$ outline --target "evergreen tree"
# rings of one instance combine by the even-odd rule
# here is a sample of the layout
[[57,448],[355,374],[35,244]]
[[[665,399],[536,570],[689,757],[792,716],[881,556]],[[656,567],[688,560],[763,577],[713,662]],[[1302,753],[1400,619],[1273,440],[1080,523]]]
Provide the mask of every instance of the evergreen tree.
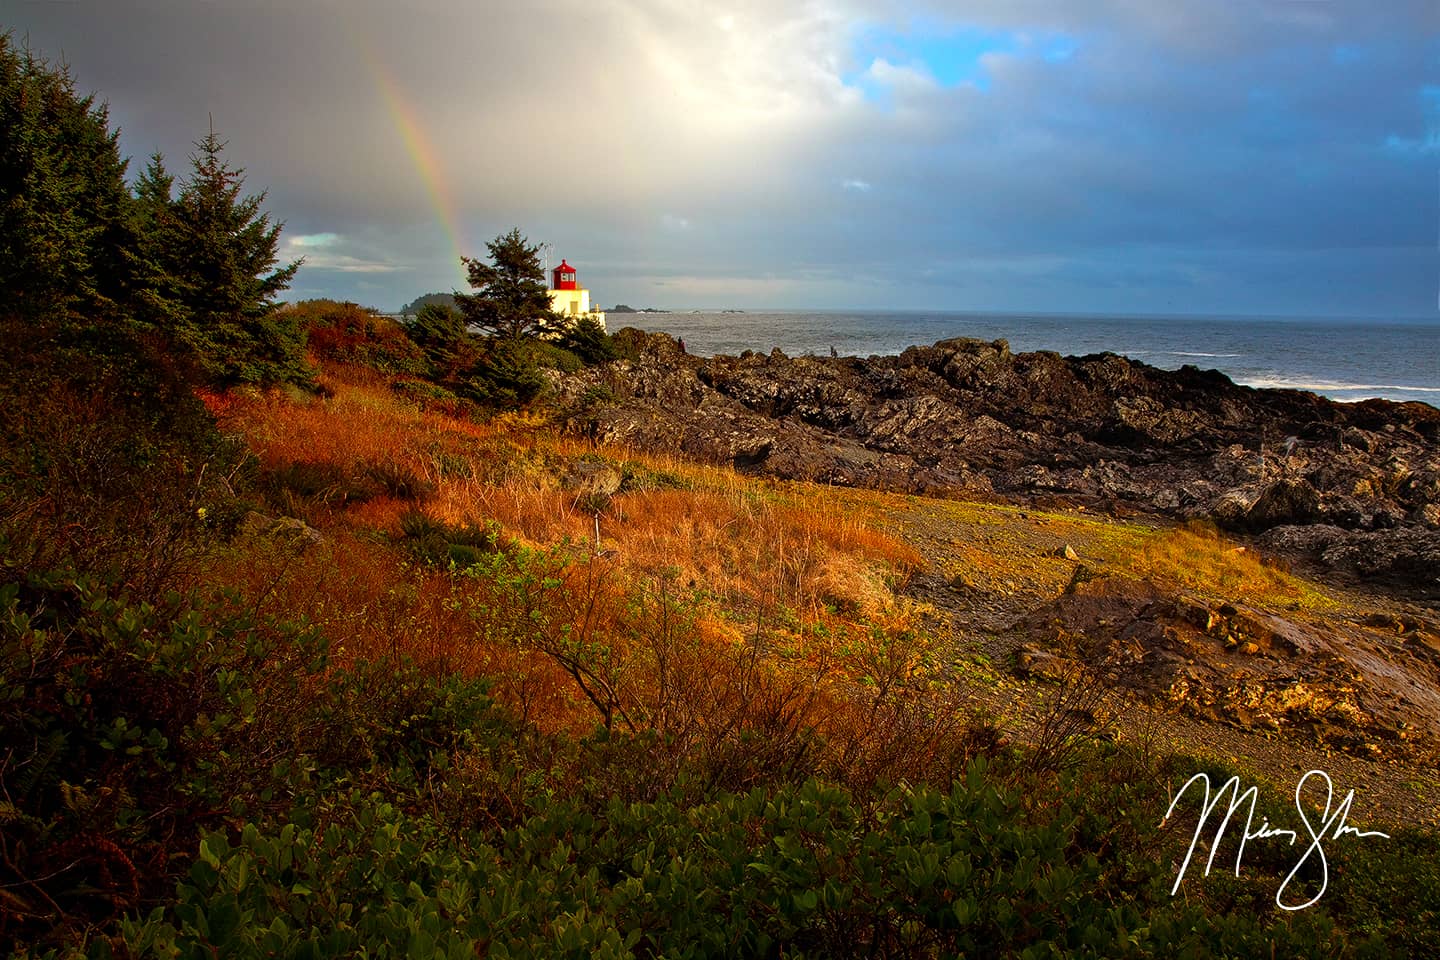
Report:
[[173,229],[173,192],[174,178],[165,167],[162,155],[157,152],[152,155],[146,168],[135,183],[134,191],[136,202],[134,210],[136,222],[143,236],[151,238]]
[[50,316],[84,317],[91,322],[116,315],[136,286],[127,252],[134,242],[129,223],[129,195],[124,182],[126,163],[119,154],[118,133],[109,129],[107,108],[77,94],[67,69],[53,67],[27,50],[17,51],[9,34],[0,34],[0,302],[8,313],[29,319]]
[[421,306],[415,317],[402,320],[402,326],[410,338],[425,354],[430,367],[432,377],[442,382],[449,382],[474,365],[479,356],[474,337],[467,329],[458,312],[453,308],[439,303],[431,302]]
[[463,256],[462,261],[467,269],[469,285],[478,291],[472,294],[456,294],[456,303],[467,322],[500,339],[513,340],[533,336],[549,325],[559,326],[565,321],[552,310],[544,270],[539,257],[540,246],[530,246],[517,228],[486,244],[494,264]]
[[212,132],[197,144],[191,159],[193,169],[173,202],[164,203],[171,181],[156,157],[139,184],[141,213],[157,232],[148,247],[163,275],[162,298],[180,309],[180,336],[197,352],[210,378],[223,383],[273,384],[280,382],[310,383],[312,373],[305,357],[303,332],[292,318],[276,311],[276,296],[289,286],[302,260],[276,269],[280,226],[260,210],[266,194],[243,196],[243,170],[231,170],[221,157],[225,144]]
[[548,384],[535,353],[542,346],[536,341],[517,338],[498,338],[491,342],[491,347],[464,374],[458,390],[465,397],[486,405],[504,408],[525,406],[541,395]]
[[173,345],[193,348],[196,339],[188,311],[178,301],[178,284],[169,273],[169,267],[175,259],[172,253],[181,243],[174,208],[174,178],[165,167],[161,153],[155,152],[133,188],[132,220],[136,237],[132,255],[137,276],[141,278],[136,305],[137,314],[151,325],[166,333]]
[[599,321],[592,316],[584,316],[564,331],[559,340],[560,346],[574,353],[587,365],[603,363],[617,358],[617,353],[610,338]]

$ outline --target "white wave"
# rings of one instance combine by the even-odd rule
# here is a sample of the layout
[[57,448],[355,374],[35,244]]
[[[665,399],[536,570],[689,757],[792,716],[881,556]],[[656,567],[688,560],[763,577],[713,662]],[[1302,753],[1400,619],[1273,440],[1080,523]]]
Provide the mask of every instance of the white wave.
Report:
[[1440,394],[1440,387],[1427,386],[1348,383],[1329,381],[1307,381],[1277,377],[1257,377],[1235,380],[1240,384],[1256,388],[1305,390],[1318,393],[1335,392],[1380,391],[1396,391]]
[[1198,352],[1176,351],[1162,351],[1168,355],[1190,357],[1213,358],[1236,358],[1244,356],[1244,354],[1238,353],[1218,353]]

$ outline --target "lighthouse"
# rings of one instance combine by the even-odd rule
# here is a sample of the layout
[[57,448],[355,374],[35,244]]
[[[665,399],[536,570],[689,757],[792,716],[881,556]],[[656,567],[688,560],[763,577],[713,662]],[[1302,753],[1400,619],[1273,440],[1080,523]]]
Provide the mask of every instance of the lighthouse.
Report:
[[604,330],[605,324],[605,315],[603,311],[595,310],[591,307],[589,290],[579,285],[576,269],[563,259],[561,264],[552,270],[552,285],[549,293],[551,300],[551,309],[567,318],[569,324],[573,325],[586,318],[594,319]]

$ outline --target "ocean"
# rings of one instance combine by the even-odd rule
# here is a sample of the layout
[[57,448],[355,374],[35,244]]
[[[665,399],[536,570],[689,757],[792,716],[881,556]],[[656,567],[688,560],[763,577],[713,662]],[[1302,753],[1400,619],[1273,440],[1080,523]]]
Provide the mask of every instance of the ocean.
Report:
[[628,326],[684,337],[688,352],[704,356],[779,349],[792,356],[811,354],[828,356],[832,347],[841,355],[895,355],[912,345],[927,345],[953,336],[1008,340],[1013,352],[1045,350],[1076,356],[1110,351],[1160,368],[1175,369],[1188,364],[1221,371],[1237,383],[1249,386],[1309,390],[1344,402],[1375,398],[1422,401],[1440,407],[1440,319],[1330,319],[1218,316],[1109,316],[922,312],[678,311],[669,313],[607,315],[607,326],[613,331]]

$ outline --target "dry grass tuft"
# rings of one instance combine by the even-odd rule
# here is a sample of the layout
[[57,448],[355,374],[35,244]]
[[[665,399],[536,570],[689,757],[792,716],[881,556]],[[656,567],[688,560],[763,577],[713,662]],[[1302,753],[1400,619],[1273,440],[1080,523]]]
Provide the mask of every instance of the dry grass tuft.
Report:
[[1337,603],[1310,584],[1294,576],[1253,550],[1225,538],[1211,525],[1193,522],[1150,538],[1130,560],[1133,569],[1142,576],[1160,582],[1174,584],[1203,595],[1224,599],[1243,599],[1247,602],[1317,609],[1335,609]]

